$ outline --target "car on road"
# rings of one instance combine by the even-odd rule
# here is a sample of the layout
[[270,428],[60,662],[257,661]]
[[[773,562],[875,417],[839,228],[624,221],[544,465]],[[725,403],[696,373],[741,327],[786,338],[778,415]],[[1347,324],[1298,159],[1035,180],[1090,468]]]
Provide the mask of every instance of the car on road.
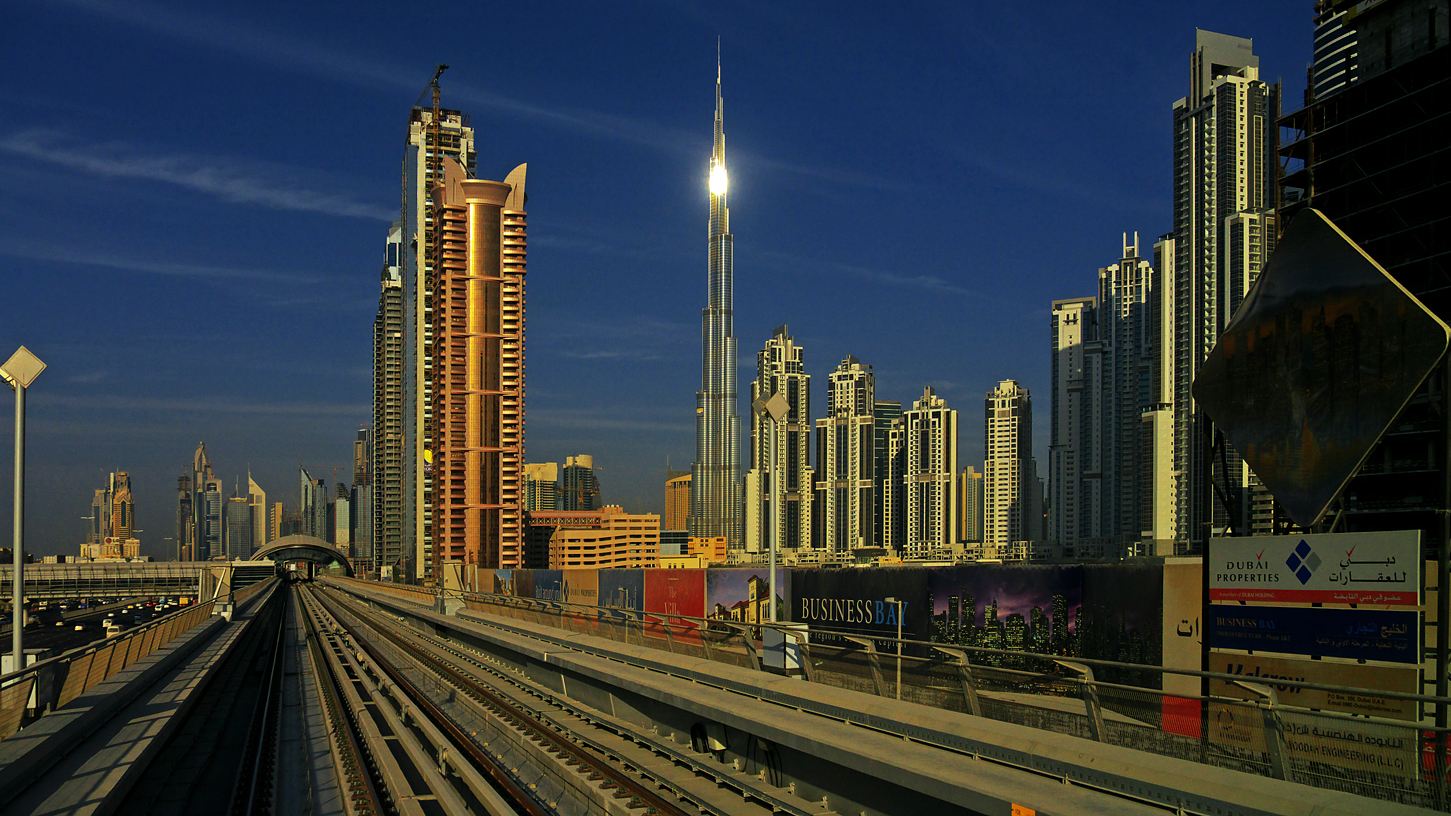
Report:
[[79,632],[85,631],[86,628],[84,624],[77,623],[74,627],[74,631]]

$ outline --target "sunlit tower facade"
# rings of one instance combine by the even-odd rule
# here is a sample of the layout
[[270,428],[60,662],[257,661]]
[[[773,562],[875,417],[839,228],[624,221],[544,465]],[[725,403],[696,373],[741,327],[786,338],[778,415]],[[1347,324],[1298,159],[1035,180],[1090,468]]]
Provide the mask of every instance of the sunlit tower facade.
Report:
[[702,389],[697,395],[697,455],[692,467],[690,537],[725,537],[729,549],[743,548],[743,511],[740,460],[740,425],[737,410],[737,366],[736,343],[733,331],[732,246],[727,203],[727,178],[720,75],[718,66],[714,136],[709,179],[710,211],[708,229],[709,260],[708,275],[708,305],[703,311]]
[[492,568],[524,567],[524,302],[526,259],[526,165],[518,165],[502,182],[474,179],[457,159],[444,157],[442,180],[432,191],[439,233],[430,283],[430,313],[433,327],[431,412],[434,459],[432,570],[439,576],[445,561]]
[[[1248,533],[1250,499],[1262,490],[1244,462],[1230,449],[1223,458],[1206,461],[1207,441],[1213,432],[1209,419],[1195,404],[1190,390],[1200,364],[1204,361],[1268,252],[1265,235],[1275,204],[1275,132],[1280,89],[1259,79],[1259,62],[1248,39],[1196,29],[1196,50],[1191,57],[1190,95],[1173,103],[1174,174],[1173,197],[1174,294],[1173,375],[1175,509],[1177,549],[1200,552],[1207,532],[1232,528],[1238,533]],[[1236,511],[1233,518],[1209,498],[1211,487],[1204,482],[1211,471]],[[1257,268],[1248,269],[1250,235],[1258,239],[1252,248]]]
[[875,418],[875,381],[872,367],[849,355],[829,374],[826,415],[816,420],[815,512],[819,514],[817,547],[848,556],[856,549],[878,545],[874,539],[883,501],[877,490],[876,472],[877,462]]
[[[444,158],[455,159],[472,179],[476,161],[474,134],[469,118],[459,111],[434,106],[417,105],[410,111],[403,164],[402,221],[403,382],[402,508],[400,551],[401,569],[412,577],[425,577],[433,562],[434,427],[432,411],[434,321],[430,312],[431,284],[438,236],[431,191],[441,181]],[[429,89],[437,91],[436,77]]]
[[751,460],[745,483],[745,548],[751,552],[768,552],[773,540],[779,549],[798,549],[809,546],[812,533],[812,471],[810,467],[810,376],[804,372],[803,353],[783,324],[757,355],[757,377],[751,386],[752,422],[750,441]]

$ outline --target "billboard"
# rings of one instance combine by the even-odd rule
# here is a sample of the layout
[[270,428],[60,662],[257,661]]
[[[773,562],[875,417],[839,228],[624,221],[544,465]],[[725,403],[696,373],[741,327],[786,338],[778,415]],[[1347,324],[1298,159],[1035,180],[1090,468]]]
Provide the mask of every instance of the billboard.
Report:
[[870,636],[896,637],[898,630],[897,605],[885,602],[888,597],[905,602],[902,608],[902,638],[928,640],[931,598],[929,592],[927,568],[896,568],[862,569],[808,569],[791,571],[790,620],[811,624],[813,641],[833,645],[850,645],[846,640],[829,635],[826,630]]
[[598,579],[598,606],[643,611],[644,595],[644,584],[643,569],[603,569],[597,571]]
[[1353,609],[1225,605],[1211,608],[1209,632],[1211,648],[1278,652],[1324,657],[1338,657],[1415,664],[1420,663],[1419,634],[1419,612]]
[[599,571],[595,569],[568,569],[561,571],[561,581],[563,585],[563,600],[571,604],[590,606],[598,605],[599,591]]
[[539,569],[531,571],[533,575],[533,596],[536,600],[545,601],[561,602],[565,600],[565,594],[563,584],[563,575],[561,570]]
[[[1388,699],[1378,696],[1303,688],[1275,682],[1286,680],[1412,694],[1417,693],[1418,669],[1414,667],[1398,667],[1211,652],[1208,671],[1241,676],[1244,680],[1260,683],[1274,688],[1280,703],[1308,708],[1415,721],[1418,715],[1416,701]],[[1247,699],[1255,699],[1255,695],[1229,681],[1214,679],[1209,684],[1211,696]]]
[[[939,643],[1064,655],[1079,654],[1083,567],[1079,565],[1034,566],[1026,565],[979,564],[930,569],[928,578],[932,607],[930,639]],[[995,664],[991,657],[977,658]]]
[[669,626],[672,637],[683,637],[692,642],[698,640],[696,621],[673,617],[679,615],[691,618],[703,618],[705,610],[705,569],[651,569],[644,571],[644,608],[647,631],[657,637],[665,637],[662,626]]
[[1192,394],[1293,520],[1303,528],[1315,523],[1441,358],[1451,334],[1444,324],[1321,213],[1308,207],[1291,220],[1259,279],[1235,313],[1193,381]]
[[1421,555],[1419,530],[1404,531],[1210,539],[1210,601],[1254,601],[1415,606],[1419,604]]
[[[706,570],[706,594],[705,617],[736,622],[753,623],[770,620],[769,597],[769,569],[717,569]],[[777,621],[787,621],[787,597],[790,586],[790,579],[785,568],[777,567]]]

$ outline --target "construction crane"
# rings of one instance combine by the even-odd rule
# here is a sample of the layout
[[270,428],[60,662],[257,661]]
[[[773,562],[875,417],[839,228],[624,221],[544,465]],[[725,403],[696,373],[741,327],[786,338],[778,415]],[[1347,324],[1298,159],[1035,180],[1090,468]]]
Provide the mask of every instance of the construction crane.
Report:
[[427,147],[429,151],[428,165],[433,184],[441,184],[441,115],[440,98],[441,92],[439,80],[444,72],[449,66],[444,63],[436,66],[434,75],[416,102],[415,107],[422,106],[424,99],[431,94],[432,114],[428,129]]

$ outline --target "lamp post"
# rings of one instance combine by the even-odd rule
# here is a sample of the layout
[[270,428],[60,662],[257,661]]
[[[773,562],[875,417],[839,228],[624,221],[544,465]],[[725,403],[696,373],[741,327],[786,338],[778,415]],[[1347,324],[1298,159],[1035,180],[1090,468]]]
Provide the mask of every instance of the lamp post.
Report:
[[15,392],[14,482],[13,513],[12,634],[13,670],[18,671],[25,667],[23,643],[24,610],[23,601],[23,528],[25,391],[44,369],[46,365],[22,345],[0,368],[0,375]]
[[769,543],[769,621],[773,624],[777,622],[776,600],[777,596],[777,558],[780,527],[780,499],[784,497],[784,490],[779,488],[779,477],[778,460],[783,459],[778,450],[777,426],[790,409],[790,403],[782,392],[778,391],[768,399],[761,399],[753,406],[758,412],[766,414],[770,424],[769,448],[770,452],[769,466],[764,472],[768,482],[770,509],[768,524],[770,528]]
[[902,617],[904,602],[891,597],[883,599],[886,603],[895,604],[897,608],[897,629],[896,652],[897,661],[896,674],[896,699],[901,701],[902,643],[902,630],[903,624]]

